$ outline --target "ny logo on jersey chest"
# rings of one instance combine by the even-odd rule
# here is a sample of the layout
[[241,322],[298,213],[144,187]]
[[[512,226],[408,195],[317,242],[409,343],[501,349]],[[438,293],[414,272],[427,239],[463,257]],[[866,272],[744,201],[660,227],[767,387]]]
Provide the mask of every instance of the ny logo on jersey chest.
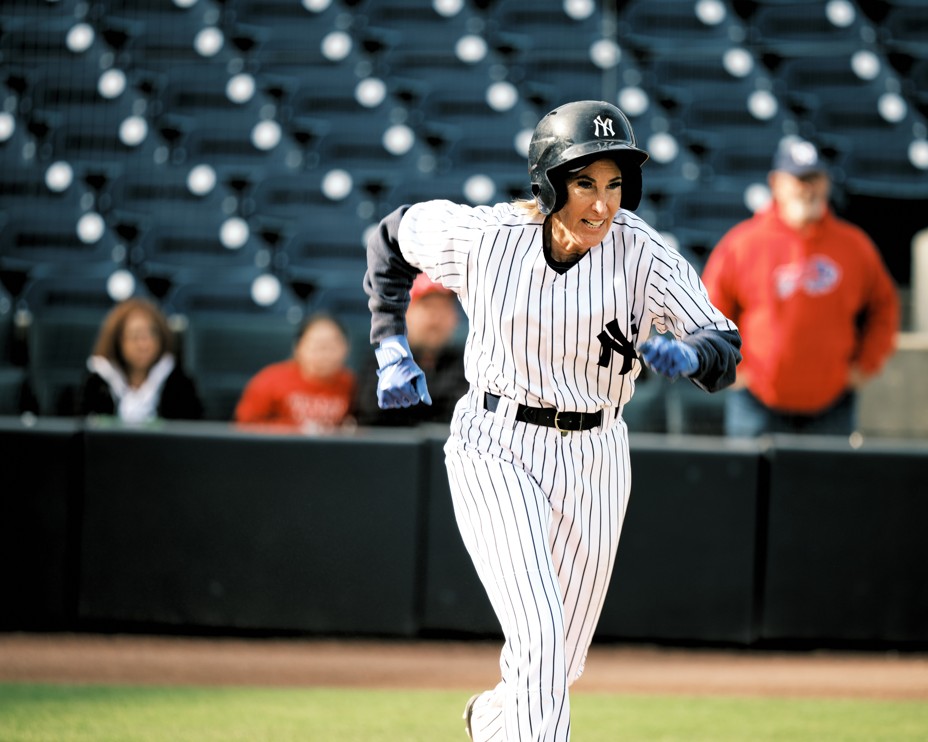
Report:
[[[598,365],[605,368],[609,367],[613,352],[617,353],[623,357],[623,364],[618,374],[625,375],[631,370],[633,361],[639,358],[634,346],[622,331],[616,318],[606,324],[606,328],[597,337],[601,344],[601,348],[598,361]],[[634,315],[631,315],[631,331],[637,335],[638,329],[634,322]]]

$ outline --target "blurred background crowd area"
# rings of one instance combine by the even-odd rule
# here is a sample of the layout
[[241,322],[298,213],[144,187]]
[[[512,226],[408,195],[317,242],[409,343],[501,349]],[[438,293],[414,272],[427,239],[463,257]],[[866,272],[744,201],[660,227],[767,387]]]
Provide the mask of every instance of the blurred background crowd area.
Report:
[[[527,146],[536,121],[559,104],[584,97],[611,100],[628,113],[641,145],[650,152],[640,213],[699,268],[723,232],[769,200],[766,179],[774,149],[784,135],[806,136],[827,155],[835,178],[835,210],[870,233],[897,282],[910,325],[913,237],[928,223],[928,3],[918,0],[331,0],[3,0],[0,17],[0,415],[14,412],[16,390],[28,380],[44,415],[68,415],[101,319],[116,301],[135,295],[154,298],[171,318],[187,368],[196,379],[211,419],[226,420],[247,379],[265,364],[288,356],[297,324],[317,309],[336,314],[351,331],[353,367],[369,352],[367,299],[361,287],[367,234],[385,214],[401,204],[438,197],[480,205],[527,195]],[[654,393],[638,406],[641,429],[687,432],[683,408]]]

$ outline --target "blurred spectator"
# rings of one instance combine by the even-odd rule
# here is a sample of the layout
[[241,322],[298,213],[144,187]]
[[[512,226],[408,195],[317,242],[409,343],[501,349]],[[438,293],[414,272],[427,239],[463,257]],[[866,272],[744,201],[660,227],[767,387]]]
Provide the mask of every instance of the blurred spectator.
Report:
[[173,353],[174,339],[165,317],[158,307],[145,299],[131,298],[115,306],[103,321],[93,352],[87,363],[89,373],[83,384],[79,401],[79,414],[115,416],[127,423],[139,423],[158,419],[201,419],[203,414],[203,406],[193,381],[182,369]]
[[417,276],[410,293],[410,303],[406,316],[408,342],[419,366],[426,372],[433,405],[420,404],[405,408],[382,410],[377,405],[377,363],[372,353],[367,367],[361,376],[361,386],[358,402],[358,423],[362,425],[383,426],[411,426],[430,422],[443,423],[450,422],[455,404],[469,388],[464,373],[462,346],[454,343],[455,335],[461,320],[461,314],[457,299],[453,292],[430,280],[423,272]]
[[876,247],[861,229],[836,217],[829,208],[831,177],[814,144],[794,137],[784,139],[775,155],[769,181],[772,197],[771,205],[729,231],[710,254],[702,277],[713,303],[737,324],[743,338],[743,362],[738,368],[738,380],[726,397],[725,426],[727,434],[751,436],[766,433],[850,434],[856,427],[856,390],[879,371],[894,349],[899,320],[899,301],[892,280]]
[[235,410],[235,421],[242,423],[269,423],[295,427],[305,431],[331,429],[354,421],[352,416],[357,384],[356,375],[346,366],[350,348],[346,331],[334,317],[326,314],[315,314],[307,319],[298,330],[292,358],[268,366],[257,373],[247,384]]

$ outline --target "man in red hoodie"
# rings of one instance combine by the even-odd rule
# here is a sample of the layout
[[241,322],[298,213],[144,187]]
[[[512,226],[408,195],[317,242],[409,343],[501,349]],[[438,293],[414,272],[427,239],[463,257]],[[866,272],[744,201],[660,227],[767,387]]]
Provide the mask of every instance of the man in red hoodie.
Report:
[[702,277],[714,305],[737,324],[743,338],[743,360],[738,370],[738,380],[726,399],[725,431],[730,435],[750,436],[768,433],[850,434],[856,427],[856,390],[879,371],[894,349],[899,320],[899,302],[894,285],[876,247],[861,229],[834,216],[828,205],[831,188],[831,178],[813,143],[793,137],[784,139],[775,156],[769,179],[772,199],[769,207],[731,229],[711,252]]

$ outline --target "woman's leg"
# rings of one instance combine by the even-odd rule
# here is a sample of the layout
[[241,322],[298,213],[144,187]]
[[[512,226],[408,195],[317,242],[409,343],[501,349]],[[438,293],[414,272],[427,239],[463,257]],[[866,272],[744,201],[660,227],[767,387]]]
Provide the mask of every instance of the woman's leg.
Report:
[[549,548],[551,506],[539,486],[523,468],[494,458],[456,451],[447,455],[447,465],[456,518],[466,547],[503,629],[505,642],[500,661],[502,679],[496,688],[483,694],[474,705],[471,726],[475,741],[565,742],[569,739],[570,717],[565,658],[564,619],[560,588]]

